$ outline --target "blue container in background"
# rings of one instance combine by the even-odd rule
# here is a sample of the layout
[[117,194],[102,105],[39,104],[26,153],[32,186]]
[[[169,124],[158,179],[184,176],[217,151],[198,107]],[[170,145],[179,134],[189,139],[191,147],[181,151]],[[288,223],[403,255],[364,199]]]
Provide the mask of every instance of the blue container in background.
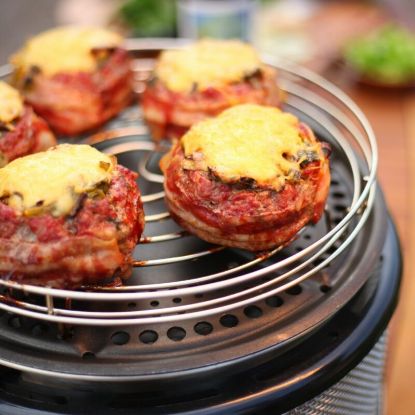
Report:
[[251,41],[252,37],[254,13],[256,8],[256,0],[224,0],[220,1],[208,0],[178,0],[178,33],[180,37],[195,39],[204,37],[225,38],[238,38],[245,41]]

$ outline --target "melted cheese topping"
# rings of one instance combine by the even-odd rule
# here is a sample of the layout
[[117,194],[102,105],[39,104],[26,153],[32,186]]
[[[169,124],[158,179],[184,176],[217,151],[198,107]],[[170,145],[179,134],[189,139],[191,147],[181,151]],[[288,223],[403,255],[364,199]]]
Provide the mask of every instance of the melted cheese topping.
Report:
[[80,71],[91,72],[95,70],[97,66],[97,61],[90,49],[97,48],[117,47],[122,41],[122,37],[116,33],[100,28],[68,26],[56,28],[42,33],[29,40],[22,49],[11,58],[11,62],[18,68],[27,71],[30,67],[35,66],[39,67],[45,75],[52,75],[61,72],[76,72]]
[[95,188],[98,183],[109,182],[115,165],[112,158],[87,145],[78,145],[62,144],[43,152],[16,159],[6,166],[0,169],[0,198],[7,198],[7,204],[23,214],[27,214],[35,208],[39,207],[46,208],[55,216],[62,216],[70,213],[76,204],[80,195]]
[[272,107],[267,107],[251,104],[246,104],[233,107],[225,111],[215,118],[205,120],[195,125],[182,137],[181,142],[184,149],[185,157],[196,160],[195,165],[204,170],[211,170],[222,180],[226,182],[233,182],[245,178],[253,179],[260,185],[270,186],[278,190],[284,184],[287,179],[295,177],[295,173],[299,171],[302,160],[297,155],[302,151],[316,145],[316,143],[305,142],[300,135],[299,120],[293,115]]
[[236,40],[220,40],[206,39],[179,50],[164,51],[161,55],[155,69],[155,74],[169,89],[177,92],[184,91],[190,91],[196,83],[198,88],[203,90],[210,86],[216,87],[233,82],[241,81],[245,75],[252,73],[260,67],[261,63],[258,55],[254,49],[249,45]]
[[0,82],[0,122],[6,124],[21,116],[23,113],[24,106],[23,105],[23,101],[18,91],[6,83],[1,81]]

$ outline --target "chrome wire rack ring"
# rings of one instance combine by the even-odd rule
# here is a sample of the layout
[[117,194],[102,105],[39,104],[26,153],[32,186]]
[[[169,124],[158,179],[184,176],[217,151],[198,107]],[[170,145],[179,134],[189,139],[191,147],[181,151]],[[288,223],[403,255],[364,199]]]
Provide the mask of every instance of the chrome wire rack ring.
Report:
[[[0,280],[3,292],[0,297],[0,309],[34,319],[73,325],[114,326],[159,324],[205,318],[230,312],[280,295],[303,283],[311,284],[325,278],[333,294],[342,290],[346,280],[351,283],[346,271],[340,273],[338,264],[348,252],[355,250],[363,228],[370,218],[376,195],[376,171],[378,160],[376,140],[368,122],[357,106],[340,90],[319,76],[299,66],[264,57],[264,61],[278,70],[278,83],[287,95],[285,109],[294,113],[310,125],[319,137],[332,145],[333,151],[331,164],[332,180],[325,215],[316,226],[306,226],[287,247],[277,247],[271,251],[257,254],[211,245],[203,242],[178,227],[172,220],[164,205],[163,178],[158,168],[158,160],[169,147],[154,144],[150,138],[138,105],[133,105],[99,132],[90,137],[78,139],[96,145],[100,150],[117,155],[120,163],[138,171],[140,175],[139,183],[142,190],[146,224],[145,233],[135,251],[134,272],[132,277],[119,286],[89,287],[75,291],[28,285],[5,279]],[[126,44],[136,57],[133,66],[138,82],[142,83],[151,70],[153,59],[139,57],[142,51],[158,50],[160,44],[165,48],[181,46],[185,41],[143,41],[131,39]],[[365,281],[352,281],[356,291]],[[8,68],[0,68],[1,75],[7,77]],[[128,304],[135,304],[132,310]]]

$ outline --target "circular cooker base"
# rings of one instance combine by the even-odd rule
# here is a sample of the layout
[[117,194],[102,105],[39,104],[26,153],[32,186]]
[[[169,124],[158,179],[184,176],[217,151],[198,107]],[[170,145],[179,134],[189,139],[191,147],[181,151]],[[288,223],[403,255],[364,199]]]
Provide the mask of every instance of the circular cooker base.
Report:
[[203,370],[193,373],[185,380],[179,377],[146,382],[134,381],[119,383],[110,382],[76,381],[33,374],[2,367],[0,387],[0,413],[5,415],[30,414],[36,415],[68,413],[73,414],[94,413],[117,414],[134,414],[138,413],[155,414],[194,414],[203,415],[221,413],[235,414],[240,413],[269,414],[271,409],[273,414],[283,413],[315,397],[345,376],[367,355],[384,331],[396,305],[401,273],[401,261],[399,244],[393,225],[389,220],[384,246],[370,277],[360,291],[326,323],[296,345],[284,351],[269,355],[266,363],[252,355],[251,363],[235,371],[220,371],[219,375]]

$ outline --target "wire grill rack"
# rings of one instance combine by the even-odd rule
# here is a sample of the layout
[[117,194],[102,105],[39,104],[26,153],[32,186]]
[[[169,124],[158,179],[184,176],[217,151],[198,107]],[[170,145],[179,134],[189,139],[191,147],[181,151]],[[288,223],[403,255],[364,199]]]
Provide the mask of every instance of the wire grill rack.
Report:
[[[153,228],[157,233],[144,236],[135,251],[134,277],[119,286],[88,287],[75,291],[28,285],[1,278],[0,309],[34,319],[73,325],[114,326],[167,323],[219,315],[277,295],[322,272],[350,246],[368,219],[374,202],[376,187],[377,147],[373,132],[368,122],[357,106],[339,89],[319,76],[299,66],[278,61],[269,57],[263,57],[266,63],[277,68],[279,75],[279,84],[286,94],[285,109],[293,112],[303,119],[321,136],[332,144],[334,159],[338,158],[350,179],[351,193],[344,214],[334,225],[330,218],[334,198],[329,198],[326,214],[321,220],[327,224],[321,233],[298,252],[277,247],[271,251],[255,255],[201,242],[176,226],[172,222],[163,204],[162,177],[157,168],[157,161],[169,144],[156,145],[151,141],[137,105],[128,109],[102,131],[88,138],[82,137],[79,141],[92,143],[102,150],[117,155],[122,165],[125,157],[139,171],[146,216],[146,233]],[[134,66],[137,94],[143,91],[143,83],[151,71],[153,59],[139,55],[143,52],[178,46],[177,42],[155,42],[131,39],[127,43],[129,50],[136,55]],[[140,278],[143,269],[157,270],[154,280]],[[179,255],[165,255],[172,250],[166,246],[182,246],[186,251]],[[169,306],[154,308],[145,304],[159,303],[160,299],[171,299]],[[148,246],[152,257],[143,260],[142,254]],[[223,256],[233,258],[236,251],[239,261],[222,261]],[[186,264],[185,271],[196,269],[194,274],[185,274],[179,264]],[[10,68],[4,66],[0,71],[1,76],[6,77]],[[213,272],[202,272],[210,265],[218,263]],[[187,296],[198,300],[181,302]],[[133,310],[125,304],[140,304]],[[342,181],[342,172],[338,172],[338,180]]]

